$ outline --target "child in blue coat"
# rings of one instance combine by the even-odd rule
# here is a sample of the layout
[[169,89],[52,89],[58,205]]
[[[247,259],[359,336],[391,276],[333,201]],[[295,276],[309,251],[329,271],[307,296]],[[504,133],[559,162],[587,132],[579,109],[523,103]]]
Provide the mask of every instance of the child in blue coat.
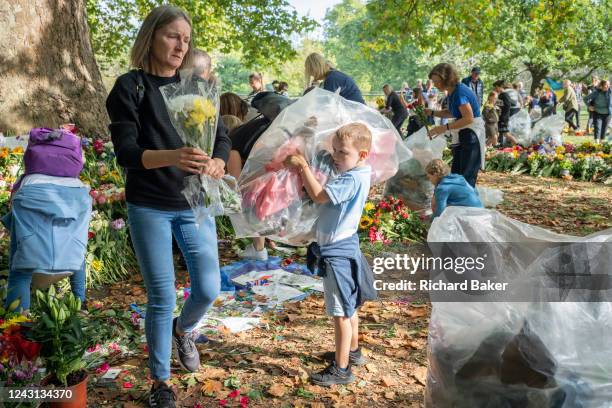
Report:
[[430,182],[435,186],[434,195],[432,203],[433,218],[437,217],[444,211],[447,206],[461,206],[483,208],[477,192],[466,180],[462,175],[450,173],[450,167],[440,159],[434,159],[426,166],[425,171]]

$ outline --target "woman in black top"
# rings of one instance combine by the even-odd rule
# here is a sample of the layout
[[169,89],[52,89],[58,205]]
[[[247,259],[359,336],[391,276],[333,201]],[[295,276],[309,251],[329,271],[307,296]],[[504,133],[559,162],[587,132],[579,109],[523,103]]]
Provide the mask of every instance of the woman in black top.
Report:
[[[126,196],[130,234],[146,288],[148,298],[145,329],[149,352],[149,367],[154,381],[148,401],[152,407],[174,407],[176,396],[168,385],[172,344],[176,347],[180,365],[191,372],[199,369],[199,355],[190,333],[218,295],[220,288],[220,279],[215,222],[211,217],[196,225],[193,211],[181,193],[184,178],[191,174],[206,174],[218,179],[222,176],[231,146],[225,127],[219,122],[212,158],[199,149],[185,147],[171,122],[158,87],[180,81],[179,70],[190,66],[192,47],[190,19],[183,10],[171,6],[161,6],[150,12],[140,29],[131,52],[131,64],[137,69],[119,77],[107,99],[107,108],[111,121],[110,130],[118,163],[127,170]],[[175,278],[172,251],[172,238],[173,234],[185,258],[191,281],[190,293],[180,316],[172,319],[176,301]]]
[[399,96],[388,83],[383,86],[383,91],[386,96],[386,102],[385,111],[393,111],[393,116],[391,120],[392,123],[397,130],[401,137],[402,134],[401,129],[402,125],[408,116],[408,112],[406,108],[402,103]]

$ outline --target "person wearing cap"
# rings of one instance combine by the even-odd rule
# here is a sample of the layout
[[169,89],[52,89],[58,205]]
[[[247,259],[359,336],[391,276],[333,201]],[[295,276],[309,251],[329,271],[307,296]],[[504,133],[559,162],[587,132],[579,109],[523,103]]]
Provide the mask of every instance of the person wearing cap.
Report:
[[477,95],[478,100],[481,107],[483,102],[484,86],[482,81],[480,78],[480,68],[476,66],[471,69],[471,75],[463,79],[462,83],[470,88]]

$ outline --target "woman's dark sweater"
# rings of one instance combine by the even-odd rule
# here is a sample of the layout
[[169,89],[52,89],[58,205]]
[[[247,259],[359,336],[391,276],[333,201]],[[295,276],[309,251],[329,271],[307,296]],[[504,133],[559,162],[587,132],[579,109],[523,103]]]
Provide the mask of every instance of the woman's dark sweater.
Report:
[[[145,150],[173,150],[185,146],[171,122],[159,87],[179,81],[179,76],[163,77],[131,71],[118,78],[106,101],[107,110],[111,120],[110,131],[118,164],[126,169],[126,201],[133,204],[164,210],[182,210],[191,208],[181,193],[183,187],[183,179],[190,174],[173,166],[154,169],[145,169],[142,163],[142,155]],[[231,147],[231,143],[224,125],[219,121],[216,134],[216,138],[212,157],[227,161]],[[138,75],[143,76],[144,92],[141,102],[138,94]]]

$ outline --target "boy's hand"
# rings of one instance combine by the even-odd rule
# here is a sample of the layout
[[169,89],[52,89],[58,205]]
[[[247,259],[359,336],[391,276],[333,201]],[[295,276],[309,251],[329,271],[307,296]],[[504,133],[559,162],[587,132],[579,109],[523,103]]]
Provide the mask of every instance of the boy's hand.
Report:
[[290,155],[284,160],[284,164],[286,167],[293,168],[299,168],[308,166],[308,164],[303,156],[299,155]]

